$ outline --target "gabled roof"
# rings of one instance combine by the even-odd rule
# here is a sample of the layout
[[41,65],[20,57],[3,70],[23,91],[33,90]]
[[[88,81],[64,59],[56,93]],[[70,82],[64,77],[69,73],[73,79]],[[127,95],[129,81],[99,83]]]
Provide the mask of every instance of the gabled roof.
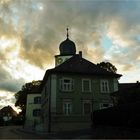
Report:
[[75,74],[90,75],[101,76],[105,76],[118,78],[122,76],[122,75],[111,72],[108,71],[87,60],[83,58],[78,54],[76,55],[75,55],[63,63],[59,65],[52,69],[47,70],[43,79],[43,83],[41,84],[43,84],[45,79],[45,82],[48,76],[47,75],[51,73],[60,73]]
[[8,105],[8,106],[3,107],[0,111],[0,114],[2,115],[4,114],[2,113],[7,113],[5,114],[4,115],[8,115],[9,112],[11,114],[9,115],[16,116],[17,114],[17,113],[12,107]]
[[59,65],[53,69],[51,69],[51,72],[56,73],[74,73],[79,74],[94,75],[100,75],[116,77],[118,78],[122,76],[123,75],[112,73],[114,72],[110,72],[102,68],[101,68],[95,64],[81,57],[79,56],[81,55],[74,55],[74,56],[66,61],[60,65]]

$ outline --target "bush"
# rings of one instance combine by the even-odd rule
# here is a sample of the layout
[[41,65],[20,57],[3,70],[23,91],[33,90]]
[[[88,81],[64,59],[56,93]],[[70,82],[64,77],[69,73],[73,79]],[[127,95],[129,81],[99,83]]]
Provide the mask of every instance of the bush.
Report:
[[93,124],[96,125],[103,125],[118,126],[135,127],[139,128],[140,126],[140,103],[134,103],[132,104],[126,104],[115,107],[107,108],[109,109],[104,109],[93,112]]

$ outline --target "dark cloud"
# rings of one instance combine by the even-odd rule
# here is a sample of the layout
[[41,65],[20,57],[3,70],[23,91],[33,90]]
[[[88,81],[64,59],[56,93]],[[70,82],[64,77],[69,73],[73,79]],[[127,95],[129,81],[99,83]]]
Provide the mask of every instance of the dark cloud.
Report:
[[25,82],[24,79],[20,79],[16,80],[13,78],[12,77],[5,69],[1,67],[0,72],[0,90],[8,91],[13,92],[18,92],[16,91],[20,90],[21,87],[24,82]]
[[19,91],[20,90],[22,86],[25,81],[22,79],[17,80],[17,81],[14,79],[7,79],[3,81],[1,81],[0,85],[0,89],[6,91],[15,92],[15,93]]

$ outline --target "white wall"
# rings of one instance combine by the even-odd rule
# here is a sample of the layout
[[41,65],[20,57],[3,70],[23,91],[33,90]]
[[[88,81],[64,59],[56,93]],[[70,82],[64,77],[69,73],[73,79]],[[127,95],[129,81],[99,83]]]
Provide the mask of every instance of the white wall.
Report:
[[40,123],[40,117],[37,117],[33,116],[33,110],[36,109],[41,109],[41,104],[34,104],[34,98],[37,97],[41,97],[41,94],[40,93],[36,94],[28,94],[27,96],[26,111],[26,120],[25,125],[28,126],[32,126],[34,122],[35,119],[37,123]]

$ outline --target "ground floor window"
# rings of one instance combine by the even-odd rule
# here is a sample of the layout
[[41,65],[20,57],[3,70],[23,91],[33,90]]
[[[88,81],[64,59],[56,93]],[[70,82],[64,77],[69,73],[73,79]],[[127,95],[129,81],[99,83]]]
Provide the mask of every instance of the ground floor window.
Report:
[[41,110],[39,109],[34,109],[33,112],[33,116],[35,116],[36,117],[41,115]]
[[66,115],[70,115],[72,112],[72,102],[70,101],[64,101],[63,104],[63,114]]
[[87,115],[91,113],[92,111],[91,101],[89,100],[85,100],[87,101],[83,101],[83,114]]
[[108,108],[114,106],[112,104],[108,103],[100,103],[100,109],[103,109]]

